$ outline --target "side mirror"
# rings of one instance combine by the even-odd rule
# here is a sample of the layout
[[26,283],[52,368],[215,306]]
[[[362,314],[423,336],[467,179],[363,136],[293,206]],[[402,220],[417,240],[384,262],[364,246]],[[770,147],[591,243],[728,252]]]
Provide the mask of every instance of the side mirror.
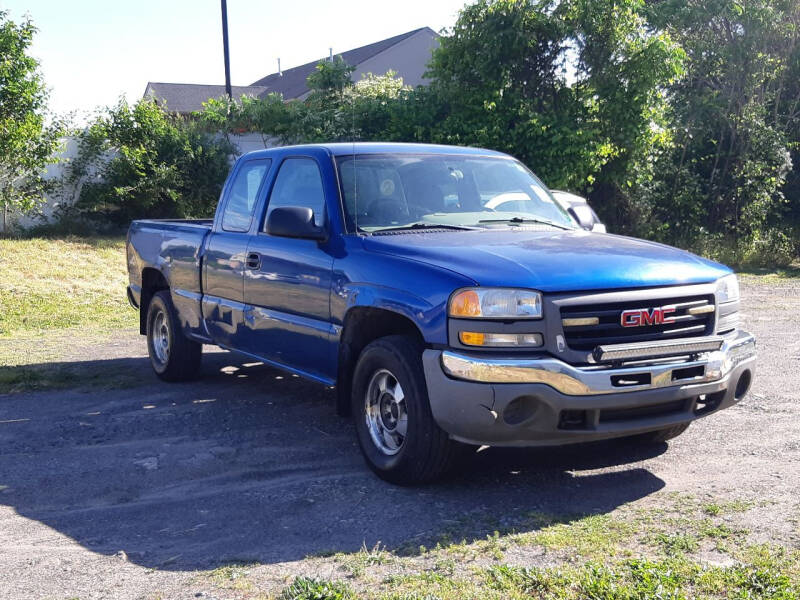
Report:
[[569,207],[568,211],[572,217],[576,220],[580,227],[585,230],[592,231],[595,221],[590,206],[583,204],[577,204]]
[[277,207],[271,211],[268,217],[266,228],[267,233],[274,236],[315,240],[322,241],[328,238],[324,229],[315,225],[312,208],[296,206],[287,206],[285,207]]

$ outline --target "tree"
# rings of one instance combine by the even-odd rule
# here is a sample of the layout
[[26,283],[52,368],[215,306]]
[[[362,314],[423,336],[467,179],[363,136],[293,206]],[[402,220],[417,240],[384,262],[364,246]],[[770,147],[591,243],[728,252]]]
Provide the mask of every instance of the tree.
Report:
[[648,201],[655,219],[650,234],[671,243],[694,247],[735,263],[766,260],[772,262],[791,262],[793,252],[785,231],[787,178],[793,167],[790,153],[798,151],[800,112],[800,5],[794,0],[665,0],[652,6],[652,25],[669,32],[688,53],[687,75],[669,87],[672,126],[676,132],[674,148],[658,158],[656,183],[640,191]]
[[6,229],[7,211],[11,208],[26,210],[33,208],[42,198],[44,183],[42,176],[45,166],[53,160],[53,153],[57,149],[61,126],[60,122],[47,123],[46,114],[47,93],[38,69],[38,62],[27,53],[36,30],[30,19],[17,24],[9,19],[7,11],[0,11],[0,204],[3,214],[3,231]]
[[630,172],[629,166],[652,141],[654,125],[663,102],[658,89],[680,72],[682,54],[667,36],[651,30],[640,13],[644,3],[638,0],[480,0],[462,9],[453,31],[443,38],[429,69],[433,90],[448,108],[435,136],[444,142],[479,145],[510,152],[523,160],[552,186],[584,191],[599,183],[621,188]]

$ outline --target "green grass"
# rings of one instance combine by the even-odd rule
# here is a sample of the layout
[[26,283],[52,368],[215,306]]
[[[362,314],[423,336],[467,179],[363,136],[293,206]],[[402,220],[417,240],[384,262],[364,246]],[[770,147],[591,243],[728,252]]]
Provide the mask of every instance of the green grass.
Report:
[[792,265],[784,267],[766,268],[753,268],[740,270],[737,274],[747,281],[756,281],[771,282],[789,279],[800,278],[800,263],[793,263]]
[[361,576],[367,568],[376,565],[388,564],[394,560],[394,556],[390,553],[378,542],[373,548],[369,548],[363,543],[361,549],[355,553],[338,553],[334,554],[334,560],[342,565],[352,575],[356,577]]
[[124,238],[86,238],[69,237],[62,239],[37,238],[25,239],[0,239],[0,339],[38,336],[45,332],[70,329],[90,334],[137,326],[137,315],[128,305],[125,294],[127,276]]
[[505,564],[476,568],[468,575],[452,577],[430,571],[388,578],[372,589],[357,590],[352,584],[339,580],[334,581],[298,578],[280,594],[281,600],[354,600],[358,598],[381,600],[461,600],[467,598],[478,600],[521,600],[535,598],[546,600],[638,600],[655,599],[688,600],[696,598],[758,600],[794,600],[800,597],[800,584],[797,579],[797,558],[764,546],[753,549],[754,559],[752,563],[724,567],[707,565],[682,557],[671,557],[654,559],[638,558],[552,567],[523,567]]
[[283,591],[279,598],[282,600],[354,600],[358,597],[345,583],[332,581],[327,581],[304,577],[300,577],[295,579],[291,585]]
[[242,591],[247,591],[251,589],[253,585],[248,578],[250,563],[234,563],[219,567],[207,573],[208,577],[217,587]]
[[[384,600],[519,600],[535,598],[546,600],[634,600],[657,599],[688,600],[701,597],[710,600],[800,600],[800,550],[776,545],[750,544],[747,531],[735,525],[730,519],[757,506],[750,501],[703,502],[687,495],[664,494],[657,505],[646,507],[624,506],[611,514],[564,517],[534,513],[518,524],[518,531],[493,532],[481,538],[473,534],[473,541],[452,542],[458,527],[478,529],[484,525],[465,519],[430,549],[420,548],[418,553],[394,552],[378,546],[349,554],[318,555],[316,571],[330,574],[328,579],[298,578],[280,593],[279,599]],[[707,561],[705,552],[712,552],[713,563]]]
[[137,373],[127,372],[120,372],[118,367],[111,365],[106,366],[94,365],[89,369],[85,368],[61,365],[57,366],[41,365],[32,366],[19,365],[11,367],[0,365],[0,394],[9,394],[33,391],[75,388],[87,388],[108,390],[133,387],[142,382]]
[[46,238],[0,239],[0,394],[26,391],[84,386],[111,388],[133,385],[136,381],[133,375],[119,371],[112,363],[87,368],[78,361],[58,363],[65,356],[72,358],[85,354],[91,358],[93,345],[105,343],[134,331],[138,324],[138,314],[128,305],[125,294],[127,278],[124,238],[85,237]]

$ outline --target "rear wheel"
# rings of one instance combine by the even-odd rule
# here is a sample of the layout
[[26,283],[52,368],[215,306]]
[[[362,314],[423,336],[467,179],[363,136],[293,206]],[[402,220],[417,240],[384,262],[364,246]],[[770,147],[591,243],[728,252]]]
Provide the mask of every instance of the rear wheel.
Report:
[[689,427],[690,423],[685,423],[674,426],[630,437],[631,440],[641,444],[648,444],[663,443],[682,435]]
[[380,477],[395,484],[408,485],[432,481],[444,475],[453,465],[465,446],[453,441],[436,423],[431,413],[421,360],[422,347],[410,336],[394,335],[376,340],[365,348],[358,359],[353,378],[352,410],[360,446],[369,467]]
[[168,290],[163,290],[156,293],[151,300],[148,307],[146,332],[149,357],[154,370],[161,379],[167,381],[185,381],[199,377],[200,371],[202,345],[186,337],[180,329],[178,318]]

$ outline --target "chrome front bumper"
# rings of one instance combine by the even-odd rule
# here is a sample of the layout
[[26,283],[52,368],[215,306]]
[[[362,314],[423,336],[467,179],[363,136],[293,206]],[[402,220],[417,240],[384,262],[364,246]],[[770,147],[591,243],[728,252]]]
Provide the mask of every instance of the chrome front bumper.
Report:
[[496,359],[445,351],[441,355],[442,370],[450,377],[467,381],[485,383],[537,383],[546,385],[565,395],[580,396],[623,393],[712,382],[722,379],[735,368],[744,362],[754,360],[756,356],[754,335],[739,330],[733,337],[723,339],[719,350],[697,354],[694,359],[676,357],[645,361],[616,368],[605,365],[593,365],[585,367],[575,367],[555,358],[519,359]]

